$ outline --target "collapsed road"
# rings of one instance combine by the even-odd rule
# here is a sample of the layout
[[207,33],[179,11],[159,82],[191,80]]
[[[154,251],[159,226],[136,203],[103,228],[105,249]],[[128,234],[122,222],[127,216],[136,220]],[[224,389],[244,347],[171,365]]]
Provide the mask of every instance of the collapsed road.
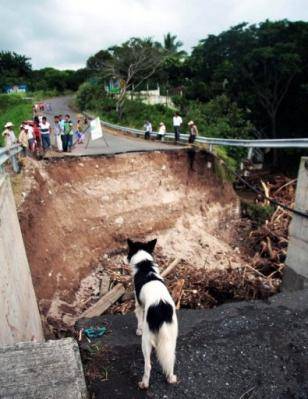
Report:
[[[78,322],[74,330],[74,324],[88,307],[95,303],[100,296],[102,278],[107,271],[111,284],[128,281],[128,272],[124,262],[126,237],[144,238],[159,237],[158,261],[165,266],[179,255],[183,263],[179,267],[180,277],[185,278],[185,267],[191,275],[193,267],[207,275],[220,269],[225,276],[235,270],[243,274],[242,284],[257,278],[249,271],[249,256],[239,250],[235,239],[238,214],[238,200],[230,184],[223,177],[219,168],[207,152],[194,154],[184,151],[166,153],[158,151],[150,154],[130,154],[113,157],[51,159],[40,162],[29,160],[24,169],[22,185],[15,185],[20,221],[44,327],[58,325],[69,327],[66,333],[78,336],[83,326],[106,326],[108,332],[100,339],[95,339],[90,342],[83,337],[80,344],[89,390],[94,398],[137,398],[141,397],[166,398],[202,397],[207,398],[307,398],[307,293],[280,294],[262,302],[255,301],[226,304],[212,310],[179,310],[180,332],[178,351],[177,372],[180,383],[174,387],[167,387],[155,362],[150,390],[144,394],[136,389],[143,365],[143,360],[139,339],[134,336],[135,322],[133,315],[111,315]],[[190,306],[184,292],[184,307],[200,307],[199,298]],[[112,312],[123,312],[122,302],[113,307]],[[268,280],[258,278],[263,290]],[[215,279],[219,282],[221,276],[218,272]],[[233,299],[227,295],[222,302]],[[131,302],[124,312],[131,310]],[[186,285],[186,291],[195,291]],[[248,297],[263,297],[255,294]]]

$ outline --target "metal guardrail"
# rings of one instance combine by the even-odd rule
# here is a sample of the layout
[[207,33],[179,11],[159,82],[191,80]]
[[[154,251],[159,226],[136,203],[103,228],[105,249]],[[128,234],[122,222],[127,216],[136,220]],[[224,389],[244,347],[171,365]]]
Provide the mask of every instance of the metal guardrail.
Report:
[[9,160],[11,161],[12,167],[15,173],[19,172],[19,165],[16,156],[18,153],[22,151],[22,147],[20,144],[16,144],[10,147],[6,147],[0,148],[0,172],[3,171],[3,167],[5,163]]
[[[198,136],[195,141],[195,142],[203,144],[207,144],[211,146],[215,145],[226,146],[230,146],[252,148],[308,148],[308,138],[300,139],[260,139],[254,140],[238,139],[234,139],[212,138],[202,136]],[[137,129],[131,128],[109,123],[109,122],[102,121],[102,125],[108,127],[127,133],[129,133],[140,136],[144,136],[144,131]],[[181,133],[180,136],[180,140],[187,143],[189,135]],[[164,137],[168,139],[174,139],[174,133],[167,132]],[[156,138],[157,132],[153,132],[151,136]]]
[[[211,138],[202,136],[198,136],[195,141],[197,143],[210,145],[210,151],[214,145],[226,146],[245,147],[249,149],[248,157],[251,157],[253,148],[308,148],[308,138],[300,139],[263,139],[257,140],[235,139]],[[3,165],[10,159],[14,171],[19,173],[19,167],[16,155],[23,150],[20,144],[16,144],[12,146],[0,148],[0,173],[3,169]],[[139,136],[144,136],[144,131],[135,128],[125,127],[107,122],[101,121],[102,125],[126,133],[133,134]],[[184,142],[188,142],[189,134],[180,133],[180,141]],[[174,140],[174,133],[168,132],[163,136],[167,139]],[[151,134],[152,138],[157,136],[157,132],[152,132]]]

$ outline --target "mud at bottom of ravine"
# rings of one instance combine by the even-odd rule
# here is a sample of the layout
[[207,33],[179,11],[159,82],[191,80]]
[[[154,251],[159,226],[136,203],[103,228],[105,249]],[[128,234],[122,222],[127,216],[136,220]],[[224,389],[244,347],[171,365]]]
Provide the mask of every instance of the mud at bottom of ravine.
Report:
[[[238,221],[239,209],[238,199],[230,183],[222,179],[221,166],[208,152],[189,152],[182,150],[176,152],[160,152],[119,155],[110,157],[59,159],[37,162],[31,159],[25,164],[17,198],[19,217],[36,293],[44,325],[53,330],[70,328],[85,310],[116,284],[121,283],[130,290],[129,268],[126,261],[126,238],[145,240],[157,238],[156,260],[162,270],[177,258],[179,263],[165,281],[175,296],[179,307],[198,308],[215,306],[226,301],[268,296],[277,290],[279,280],[270,283],[249,268],[249,258],[246,253],[241,253],[236,241],[235,227]],[[122,299],[109,308],[107,312],[126,312],[132,310],[134,301]]]

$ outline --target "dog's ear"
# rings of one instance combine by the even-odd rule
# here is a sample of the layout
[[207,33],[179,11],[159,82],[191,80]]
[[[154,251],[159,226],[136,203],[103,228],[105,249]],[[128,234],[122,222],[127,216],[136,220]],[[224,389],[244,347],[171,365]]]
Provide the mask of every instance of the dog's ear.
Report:
[[147,246],[147,252],[152,253],[154,250],[155,246],[157,242],[157,239],[155,239],[150,241],[146,244]]
[[134,246],[134,245],[133,241],[128,238],[127,241],[128,246],[129,248],[133,248]]

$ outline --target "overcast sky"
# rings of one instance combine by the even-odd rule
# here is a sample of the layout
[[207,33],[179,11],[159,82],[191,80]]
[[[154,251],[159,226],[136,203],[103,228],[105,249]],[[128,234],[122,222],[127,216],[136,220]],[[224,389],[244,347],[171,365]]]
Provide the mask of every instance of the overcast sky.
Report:
[[200,39],[204,38],[209,34],[217,34],[230,27],[244,21],[252,23],[269,19],[274,20],[283,19],[308,21],[308,0],[0,0],[0,13],[1,17],[0,32],[0,50],[9,50],[29,56],[34,68],[39,68],[50,66],[62,69],[76,69],[84,66],[88,57],[101,49],[115,44],[119,44],[133,36],[146,37],[151,36],[161,41],[164,35],[168,32],[178,35],[179,39],[184,42],[185,49],[189,51]]

